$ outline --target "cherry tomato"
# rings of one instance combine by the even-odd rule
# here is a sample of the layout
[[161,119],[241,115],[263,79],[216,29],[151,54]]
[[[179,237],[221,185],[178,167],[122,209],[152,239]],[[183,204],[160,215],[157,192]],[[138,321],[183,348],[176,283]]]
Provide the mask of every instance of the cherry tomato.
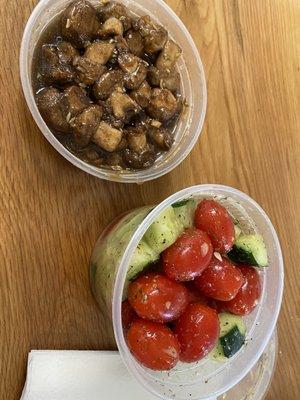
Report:
[[129,329],[129,328],[131,324],[137,316],[135,312],[128,301],[129,300],[126,300],[122,302],[122,311],[121,309],[122,317],[122,325],[124,329]]
[[180,281],[186,281],[193,280],[197,275],[198,277],[208,265],[212,257],[213,250],[211,242],[207,234],[199,229],[193,228],[184,230],[186,231],[178,238],[176,242],[163,252],[162,256],[164,272],[169,278]]
[[139,320],[134,321],[129,329],[127,337],[128,346],[131,351],[137,360],[145,366],[154,370],[168,370],[174,367],[177,363],[179,359],[180,347],[179,343],[176,337],[169,328],[161,324],[139,319]]
[[230,251],[233,245],[235,235],[234,234],[234,225],[232,220],[229,214],[226,209],[214,200],[202,200],[198,205],[195,212],[195,225],[197,228],[207,232],[212,242],[214,249],[219,252],[224,253]]
[[195,281],[185,282],[185,287],[187,288],[188,292],[189,299],[189,303],[200,303],[206,305],[208,304],[209,299],[205,298],[207,297],[203,295],[195,285]]
[[239,315],[247,315],[251,313],[256,306],[261,295],[262,288],[259,275],[256,269],[250,266],[244,265],[240,265],[239,268],[243,275],[245,281],[242,287],[233,300],[226,302],[222,303],[225,310],[234,314]]
[[206,356],[214,347],[219,337],[219,320],[216,311],[202,304],[197,303],[193,304],[190,304],[177,322],[174,331],[177,336],[181,347],[180,360],[184,362],[194,362],[199,360]]
[[188,304],[188,293],[183,284],[175,282],[160,274],[149,273],[138,278],[128,286],[128,300],[135,311],[140,317],[157,322],[167,322],[178,319],[187,306]]
[[221,261],[214,256],[211,262],[208,267],[203,272],[200,277],[195,278],[195,284],[200,291],[205,295],[214,299],[223,301],[227,301],[231,300],[235,297],[242,286],[244,282],[244,277],[240,270],[232,263],[228,260],[223,257]]

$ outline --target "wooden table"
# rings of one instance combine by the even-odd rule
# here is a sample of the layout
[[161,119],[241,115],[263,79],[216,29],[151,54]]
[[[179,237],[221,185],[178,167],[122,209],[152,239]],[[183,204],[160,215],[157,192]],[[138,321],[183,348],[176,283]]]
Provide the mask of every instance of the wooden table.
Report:
[[296,26],[300,24],[300,8],[298,0],[202,0],[168,0],[167,2],[182,19],[194,38],[204,63],[208,86],[208,106],[205,124],[201,138],[189,157],[175,171],[160,179],[140,186],[111,183],[99,180],[78,170],[61,157],[46,141],[32,119],[24,100],[19,80],[18,57],[22,31],[37,0],[8,1],[0,0],[1,76],[1,154],[0,253],[1,258],[0,279],[0,377],[0,398],[4,400],[18,399],[24,384],[27,354],[30,349],[110,349],[114,344],[109,325],[96,306],[89,289],[87,267],[90,253],[97,236],[109,221],[123,211],[146,204],[157,202],[183,187],[201,183],[221,183],[241,189],[259,202],[270,216],[278,232],[284,253],[286,273],[284,301],[279,323],[280,349],[276,373],[267,399],[297,400],[300,394],[299,368],[300,350],[299,322],[300,314],[299,267],[300,253],[300,193],[299,44],[296,40]]

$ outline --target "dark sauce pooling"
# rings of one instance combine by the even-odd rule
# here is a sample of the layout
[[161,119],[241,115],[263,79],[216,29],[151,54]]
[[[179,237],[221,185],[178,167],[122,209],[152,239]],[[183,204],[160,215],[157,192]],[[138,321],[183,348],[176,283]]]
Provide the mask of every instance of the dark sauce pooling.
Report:
[[104,0],[96,10],[88,1],[80,0],[72,3],[45,30],[35,50],[32,73],[37,105],[46,123],[61,143],[75,155],[91,164],[116,169],[138,169],[150,167],[162,151],[170,150],[173,140],[173,132],[182,108],[180,92],[180,76],[176,68],[176,63],[181,53],[179,46],[168,37],[168,32],[161,26],[153,22],[149,16],[134,17],[125,6],[120,3]]

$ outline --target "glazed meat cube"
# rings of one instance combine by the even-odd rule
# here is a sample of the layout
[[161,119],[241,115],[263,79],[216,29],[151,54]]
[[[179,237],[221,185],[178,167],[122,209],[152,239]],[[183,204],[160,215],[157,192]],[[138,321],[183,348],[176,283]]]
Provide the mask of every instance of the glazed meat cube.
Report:
[[124,32],[131,28],[131,24],[132,22],[127,9],[123,4],[116,2],[112,1],[107,4],[101,9],[101,15],[104,21],[108,20],[109,18],[114,17],[118,19],[122,22],[124,28]]
[[107,62],[111,57],[115,48],[115,44],[104,41],[95,41],[89,45],[86,49],[84,55],[85,58],[87,58],[92,61],[100,64],[105,65]]
[[99,30],[97,35],[104,38],[112,36],[118,36],[118,35],[122,36],[123,34],[123,26],[122,22],[118,19],[114,17],[111,17],[105,21]]
[[68,58],[65,54],[59,50],[57,46],[45,44],[42,48],[42,67],[41,74],[47,84],[57,83],[60,84],[64,84],[72,82],[75,78],[75,74],[74,70],[71,65],[64,62],[65,59]]
[[126,88],[131,89],[137,89],[145,79],[147,75],[147,67],[145,62],[139,58],[130,53],[124,53],[119,55],[118,60],[120,68],[125,72],[124,80],[124,84]]
[[133,115],[137,114],[140,110],[140,108],[136,102],[129,96],[121,91],[115,90],[111,95],[109,99],[112,109],[114,116],[118,119],[123,119],[127,121],[129,121]]
[[80,82],[86,85],[90,85],[94,83],[96,81],[107,71],[106,67],[98,63],[94,62],[87,58],[78,56],[74,58],[73,62],[79,82]]
[[92,5],[87,1],[83,0],[79,0],[74,2],[70,4],[64,12],[61,21],[62,35],[73,44],[78,47],[83,47],[85,43],[86,43],[92,40],[99,28],[99,23],[96,11]]
[[166,89],[153,89],[151,95],[150,101],[147,110],[149,114],[152,118],[156,119],[162,122],[166,121],[172,118],[178,111],[178,104],[176,99],[170,91]]
[[95,134],[94,135],[92,140],[100,147],[105,150],[109,152],[113,152],[118,146],[121,141],[122,137],[122,133],[120,130],[116,129],[107,123],[103,121],[99,123],[99,125]]
[[142,108],[146,108],[149,102],[151,95],[151,88],[147,81],[143,81],[139,88],[131,92],[131,96]]
[[68,107],[66,102],[62,97],[59,91],[56,88],[51,87],[40,90],[37,94],[36,97],[38,107],[41,114],[47,124],[53,129],[59,132],[68,132],[70,129],[70,127],[66,117],[68,111]]
[[178,72],[174,69],[168,70],[169,69],[165,70],[158,69],[152,66],[153,67],[150,67],[148,71],[147,78],[151,85],[159,87],[163,89],[167,89],[175,93],[179,91],[180,85],[180,76]]
[[170,38],[166,43],[162,51],[158,57],[156,63],[156,67],[159,69],[166,70],[166,69],[170,70],[174,67],[182,52],[181,48],[172,40]]
[[127,43],[130,52],[136,56],[140,57],[142,56],[144,52],[144,48],[143,39],[141,35],[138,31],[132,29],[128,31],[127,31],[124,37]]
[[103,74],[93,87],[93,92],[95,97],[100,100],[106,100],[114,90],[115,90],[116,86],[121,86],[123,81],[124,75],[122,71],[120,70],[113,70],[107,72]]
[[78,86],[74,85],[73,85],[64,90],[62,97],[66,102],[68,110],[67,115],[67,119],[68,121],[73,117],[81,112],[90,105],[90,100],[87,96],[84,90]]
[[155,53],[163,49],[168,38],[168,33],[163,27],[159,25],[154,23],[148,15],[147,15],[138,19],[134,25],[134,28],[139,31],[142,37],[144,37],[144,42],[145,52],[151,54]]
[[94,134],[99,126],[100,122],[103,112],[102,107],[95,105],[91,105],[85,109],[78,115],[74,119],[70,121],[70,125],[72,126],[75,139],[77,143],[81,146],[85,146],[89,144],[91,138]]
[[164,128],[154,127],[153,126],[148,130],[148,134],[153,144],[154,144],[160,149],[165,151],[170,149],[173,142],[173,138],[170,132]]

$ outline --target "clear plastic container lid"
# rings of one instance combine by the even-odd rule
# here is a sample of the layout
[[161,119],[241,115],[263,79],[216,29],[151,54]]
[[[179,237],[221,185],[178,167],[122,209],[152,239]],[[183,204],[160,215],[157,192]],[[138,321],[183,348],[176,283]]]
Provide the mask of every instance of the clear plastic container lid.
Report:
[[[20,55],[20,74],[24,95],[32,115],[44,136],[58,152],[74,165],[83,170],[102,179],[121,182],[139,183],[158,178],[172,170],[185,159],[194,146],[201,132],[206,111],[207,95],[204,71],[199,54],[192,38],[183,23],[173,11],[162,0],[119,0],[125,5],[136,15],[149,15],[168,30],[170,36],[179,44],[183,51],[177,65],[181,78],[181,92],[188,106],[176,127],[174,134],[174,143],[171,149],[157,159],[153,166],[144,170],[132,171],[115,171],[110,169],[97,167],[87,163],[77,157],[65,148],[53,134],[42,118],[36,104],[32,87],[32,79],[31,75],[33,55],[35,47],[41,34],[49,24],[73,0],[41,0],[33,11],[27,23],[22,40]],[[97,0],[89,0],[92,4],[97,5]]]
[[[268,217],[259,205],[247,195],[239,191],[229,187],[217,185],[200,185],[185,189],[169,197],[150,212],[134,233],[122,257],[116,277],[112,305],[114,331],[120,354],[128,368],[140,383],[152,393],[164,399],[193,400],[205,399],[221,395],[237,384],[251,369],[262,354],[274,330],[280,309],[283,290],[283,262],[280,245],[275,231]],[[263,237],[267,247],[269,259],[269,267],[260,269],[263,286],[262,295],[259,304],[251,314],[243,319],[247,328],[246,345],[232,358],[224,363],[220,363],[207,357],[199,362],[190,364],[179,363],[173,370],[166,372],[153,371],[144,367],[136,361],[130,352],[125,341],[121,321],[121,303],[124,283],[128,266],[135,248],[152,222],[162,211],[165,207],[189,197],[199,200],[206,198],[215,198],[229,210],[232,215],[237,219],[244,232],[259,232]]]

